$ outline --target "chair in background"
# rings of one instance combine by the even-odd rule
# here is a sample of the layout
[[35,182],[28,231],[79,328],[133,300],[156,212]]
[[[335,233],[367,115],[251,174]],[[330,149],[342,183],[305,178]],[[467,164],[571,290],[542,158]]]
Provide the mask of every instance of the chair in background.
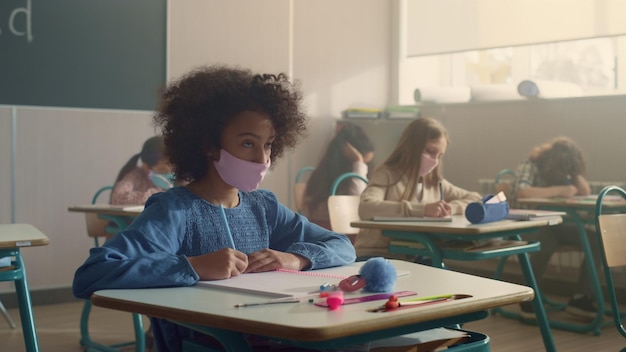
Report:
[[306,166],[299,170],[297,174],[295,179],[295,183],[293,188],[296,211],[301,214],[304,207],[304,191],[305,193],[307,183],[302,180],[303,175],[307,173],[315,170],[315,167],[310,166]]
[[[595,210],[596,218],[596,230],[599,235],[598,237],[599,247],[602,260],[608,294],[610,300],[612,313],[615,325],[621,335],[626,338],[626,330],[622,321],[622,314],[619,309],[619,304],[625,302],[623,296],[621,302],[618,299],[613,277],[613,269],[620,267],[626,267],[626,213],[614,213],[602,214],[603,208],[603,204],[608,201],[607,193],[617,193],[626,201],[626,191],[618,186],[607,186],[600,192],[596,201],[596,206]],[[597,302],[601,309],[603,308],[603,302]],[[626,346],[621,351],[626,352]]]
[[[88,351],[92,350],[113,352],[114,351],[121,351],[119,348],[135,344],[135,352],[145,352],[145,336],[143,328],[142,315],[133,313],[132,316],[135,333],[135,341],[121,343],[108,346],[99,343],[92,340],[90,336],[88,323],[92,305],[90,300],[85,300],[82,313],[81,312],[80,331],[81,335],[80,344]],[[87,229],[87,235],[94,239],[94,243],[95,247],[99,247],[99,239],[105,241],[127,227],[133,218],[90,213],[85,213]],[[114,186],[104,186],[95,193],[92,199],[92,204],[97,204],[100,196],[112,190]]]
[[337,189],[341,182],[349,178],[356,178],[360,179],[366,183],[369,181],[366,178],[356,173],[350,172],[341,175],[335,180],[331,188],[328,203],[329,218],[332,230],[335,232],[345,234],[349,237],[352,243],[355,243],[356,236],[360,230],[349,225],[351,222],[360,220],[358,213],[358,209],[360,200],[360,195],[335,195]]
[[494,181],[495,193],[503,192],[505,196],[509,199],[511,190],[512,190],[512,186],[515,181],[516,176],[514,171],[510,169],[503,169],[499,171]]
[[[0,301],[0,311],[11,328],[14,329],[16,328],[16,325],[14,321],[11,316],[6,309],[1,300]],[[0,272],[6,270],[11,270],[11,261],[12,257],[3,257],[5,258],[0,258]]]

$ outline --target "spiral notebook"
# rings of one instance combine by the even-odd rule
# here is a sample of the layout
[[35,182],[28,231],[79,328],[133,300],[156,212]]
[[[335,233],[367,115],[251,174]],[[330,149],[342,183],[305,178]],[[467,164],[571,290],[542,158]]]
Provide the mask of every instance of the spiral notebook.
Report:
[[[273,298],[288,297],[296,297],[319,292],[320,286],[327,284],[333,284],[337,285],[341,280],[353,275],[358,275],[360,267],[366,262],[358,262],[351,265],[309,271],[281,270],[259,273],[246,273],[229,279],[206,281],[198,281],[196,285],[201,286],[238,292],[260,294]],[[409,275],[408,271],[397,270],[398,276]]]

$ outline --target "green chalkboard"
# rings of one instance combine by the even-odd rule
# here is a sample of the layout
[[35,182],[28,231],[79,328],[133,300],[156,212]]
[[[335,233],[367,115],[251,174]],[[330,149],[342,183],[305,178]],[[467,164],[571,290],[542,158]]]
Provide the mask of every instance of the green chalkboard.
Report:
[[140,110],[155,110],[158,92],[165,83],[166,67],[166,0],[0,0],[0,104]]

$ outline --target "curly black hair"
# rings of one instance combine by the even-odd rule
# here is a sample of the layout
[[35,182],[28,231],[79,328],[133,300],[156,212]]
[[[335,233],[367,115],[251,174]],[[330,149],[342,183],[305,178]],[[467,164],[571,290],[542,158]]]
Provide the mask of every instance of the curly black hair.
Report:
[[209,159],[206,151],[221,148],[220,139],[223,130],[233,117],[245,111],[251,111],[266,114],[270,117],[276,133],[270,157],[273,166],[275,160],[282,156],[286,148],[294,148],[306,132],[307,117],[301,106],[302,94],[296,85],[290,82],[285,74],[254,74],[250,70],[218,65],[197,68],[171,84],[164,90],[156,113],[153,119],[155,126],[160,127],[165,139],[166,153],[178,181],[193,181],[202,178],[208,171]]

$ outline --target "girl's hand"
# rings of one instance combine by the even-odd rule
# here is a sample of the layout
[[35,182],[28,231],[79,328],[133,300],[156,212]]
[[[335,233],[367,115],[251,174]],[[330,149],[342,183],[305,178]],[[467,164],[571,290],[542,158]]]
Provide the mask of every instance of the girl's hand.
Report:
[[200,277],[200,280],[217,280],[230,278],[242,274],[246,269],[248,265],[248,258],[245,253],[229,248],[223,248],[223,249],[210,253],[198,256],[188,257],[188,259],[193,268]]
[[362,162],[364,161],[363,156],[357,149],[348,142],[347,141],[344,145],[343,150],[343,155],[348,159],[354,162]]
[[426,204],[424,210],[424,216],[429,217],[443,217],[451,215],[451,206],[447,202],[443,201],[438,201],[438,202]]
[[295,254],[277,251],[269,249],[263,249],[263,250],[252,253],[248,255],[248,265],[244,272],[261,272],[272,271],[281,268],[293,270],[301,270],[310,266],[311,264],[308,259]]

